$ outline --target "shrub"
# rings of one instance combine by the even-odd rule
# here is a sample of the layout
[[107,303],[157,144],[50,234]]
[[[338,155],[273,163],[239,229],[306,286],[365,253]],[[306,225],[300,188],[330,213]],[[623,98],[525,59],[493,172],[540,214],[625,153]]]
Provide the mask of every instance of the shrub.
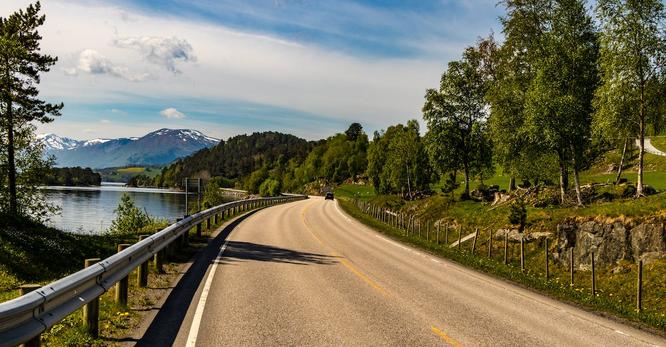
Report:
[[276,196],[280,194],[281,188],[280,182],[274,179],[267,179],[260,185],[259,189],[259,193],[260,195],[265,197],[272,196]]
[[152,220],[145,210],[142,210],[135,205],[134,202],[128,194],[123,194],[120,203],[115,211],[116,217],[112,222],[109,232],[116,234],[129,234],[136,233],[153,222]]

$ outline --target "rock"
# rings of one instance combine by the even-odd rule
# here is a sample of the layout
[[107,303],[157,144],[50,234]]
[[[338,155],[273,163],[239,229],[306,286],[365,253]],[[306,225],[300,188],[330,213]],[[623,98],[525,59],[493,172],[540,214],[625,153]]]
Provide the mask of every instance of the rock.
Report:
[[666,234],[663,224],[641,224],[630,230],[622,223],[618,222],[612,223],[601,223],[594,220],[581,223],[567,223],[558,225],[556,251],[553,258],[563,266],[568,266],[570,248],[574,247],[574,261],[578,269],[587,269],[591,263],[592,252],[594,255],[596,264],[603,265],[614,264],[622,260],[634,261],[645,258],[647,262],[666,258]]
[[627,273],[631,271],[629,268],[622,266],[616,266],[610,271],[614,274]]

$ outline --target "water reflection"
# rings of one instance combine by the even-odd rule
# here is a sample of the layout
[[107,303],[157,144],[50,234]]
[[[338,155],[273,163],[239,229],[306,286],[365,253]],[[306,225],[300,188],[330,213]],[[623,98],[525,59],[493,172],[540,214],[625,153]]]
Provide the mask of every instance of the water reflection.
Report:
[[[100,187],[85,188],[73,187],[44,187],[43,191],[48,201],[61,208],[60,214],[52,217],[50,224],[60,229],[72,232],[98,233],[107,230],[115,216],[114,212],[123,194],[127,193],[131,196],[137,206],[147,211],[152,217],[163,218],[172,221],[183,215],[185,207],[185,194],[180,192],[157,189],[130,188],[114,185],[104,185]],[[191,201],[196,202],[196,196],[190,196]]]

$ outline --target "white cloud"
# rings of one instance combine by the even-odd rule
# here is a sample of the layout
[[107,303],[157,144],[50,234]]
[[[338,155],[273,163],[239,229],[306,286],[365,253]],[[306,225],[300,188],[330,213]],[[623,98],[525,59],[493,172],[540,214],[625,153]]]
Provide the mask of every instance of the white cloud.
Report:
[[117,114],[123,115],[127,115],[127,112],[124,111],[119,109],[113,108],[111,110],[112,113]]
[[[343,121],[358,120],[370,131],[412,118],[420,118],[425,89],[438,86],[446,61],[459,55],[460,38],[454,42],[439,41],[441,52],[456,52],[435,57],[390,58],[357,56],[349,53],[296,42],[280,36],[245,32],[219,25],[156,12],[142,12],[136,8],[124,7],[117,2],[50,0],[42,3],[47,22],[40,32],[44,38],[42,50],[60,58],[57,69],[80,66],[80,52],[91,48],[105,59],[100,62],[86,61],[85,69],[107,71],[107,75],[114,73],[126,78],[92,78],[99,75],[77,70],[78,78],[67,77],[63,72],[45,74],[40,89],[46,98],[55,102],[63,101],[66,106],[62,117],[46,126],[48,131],[66,134],[64,127],[70,127],[69,119],[91,117],[74,106],[101,104],[109,105],[138,104],[148,107],[175,103],[177,99],[200,100],[215,105],[226,101],[270,106],[297,111],[317,117]],[[488,30],[474,31],[472,21],[456,26],[470,44]],[[29,0],[2,0],[0,4],[0,15],[28,5]],[[227,136],[229,127],[212,116],[206,119],[208,127],[220,132],[209,134],[218,137]],[[126,134],[137,132],[129,123],[115,122],[107,131],[120,131],[124,125]],[[127,82],[134,71],[150,74],[141,84]],[[188,122],[203,121],[198,110],[188,107]],[[194,48],[185,55],[178,52],[184,42]],[[252,126],[240,125],[235,131],[253,131]],[[414,42],[415,47],[432,41],[432,37]],[[329,134],[344,129],[321,129],[321,134]],[[141,119],[147,128],[156,119]],[[293,132],[298,133],[300,124],[293,122]],[[183,72],[178,74],[170,73],[170,67]],[[158,38],[152,44],[143,38]],[[188,63],[194,60],[194,49],[196,49],[196,64]],[[234,119],[244,114],[232,114]],[[217,109],[207,110],[214,114]],[[126,106],[126,111],[135,112]],[[489,2],[483,6],[494,6]]]
[[187,116],[183,113],[174,108],[168,108],[161,111],[160,114],[164,117],[168,119],[181,119],[186,117]]
[[94,75],[102,75],[107,74],[116,77],[122,78],[132,82],[138,82],[145,81],[150,75],[146,73],[131,73],[127,67],[113,64],[111,61],[95,50],[91,49],[84,49],[79,55],[78,65],[77,68],[65,68],[65,74],[72,76],[77,74],[78,70],[79,71]]
[[101,123],[106,124],[110,124],[111,122],[111,121],[107,119],[104,119],[100,120]]
[[141,37],[127,37],[114,40],[114,45],[123,48],[130,48],[138,51],[150,62],[164,67],[169,71],[176,73],[180,72],[176,67],[176,62],[196,62],[196,57],[193,52],[192,46],[185,40],[174,37],[168,38],[149,36]]

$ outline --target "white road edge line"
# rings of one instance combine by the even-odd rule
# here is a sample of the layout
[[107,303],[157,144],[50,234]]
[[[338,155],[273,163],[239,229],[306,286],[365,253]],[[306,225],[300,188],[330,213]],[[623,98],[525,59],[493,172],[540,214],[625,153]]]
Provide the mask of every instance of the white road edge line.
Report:
[[219,260],[222,256],[226,248],[229,241],[227,240],[220,249],[220,250],[217,256],[214,260],[204,286],[195,312],[187,339],[186,346],[192,347],[196,346],[200,325],[204,310],[210,288],[219,263],[218,259]]

